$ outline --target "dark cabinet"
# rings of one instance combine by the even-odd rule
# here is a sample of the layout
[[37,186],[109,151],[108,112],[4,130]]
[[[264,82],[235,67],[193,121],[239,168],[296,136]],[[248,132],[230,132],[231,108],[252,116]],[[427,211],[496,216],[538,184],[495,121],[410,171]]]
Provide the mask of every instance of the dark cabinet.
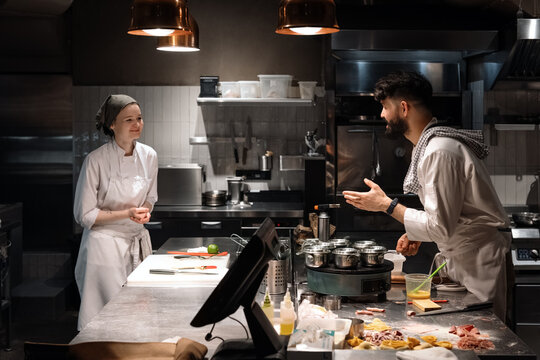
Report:
[[[248,239],[258,228],[265,218],[207,218],[202,219],[186,218],[164,218],[154,217],[151,222],[144,225],[150,232],[153,249],[157,249],[167,241],[170,237],[230,237],[233,233]],[[292,231],[302,220],[298,218],[272,218],[276,227],[279,237],[290,237]]]

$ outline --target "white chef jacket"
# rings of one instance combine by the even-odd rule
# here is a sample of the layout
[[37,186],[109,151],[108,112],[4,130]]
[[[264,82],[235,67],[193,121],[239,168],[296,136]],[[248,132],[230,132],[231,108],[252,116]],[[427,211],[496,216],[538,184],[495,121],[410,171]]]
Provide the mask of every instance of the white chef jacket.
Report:
[[89,154],[83,164],[76,191],[74,205],[75,220],[84,227],[75,272],[75,276],[81,297],[81,307],[79,313],[78,330],[82,329],[122,287],[131,272],[152,250],[149,234],[142,224],[135,223],[129,219],[124,219],[103,225],[94,225],[99,210],[123,210],[133,207],[141,207],[146,201],[153,206],[157,199],[157,177],[158,165],[156,152],[150,147],[136,142],[132,156],[125,156],[125,151],[112,140]]
[[426,242],[435,242],[441,252],[447,259],[447,270],[450,277],[463,285],[482,301],[493,301],[495,313],[505,321],[506,295],[505,256],[510,247],[511,238],[509,234],[498,230],[509,226],[509,220],[499,200],[484,162],[473,154],[466,145],[455,139],[444,137],[435,137],[428,142],[423,158],[419,160],[417,169],[418,179],[421,186],[418,192],[418,196],[424,207],[424,211],[407,208],[404,215],[404,223],[407,234],[410,240]]

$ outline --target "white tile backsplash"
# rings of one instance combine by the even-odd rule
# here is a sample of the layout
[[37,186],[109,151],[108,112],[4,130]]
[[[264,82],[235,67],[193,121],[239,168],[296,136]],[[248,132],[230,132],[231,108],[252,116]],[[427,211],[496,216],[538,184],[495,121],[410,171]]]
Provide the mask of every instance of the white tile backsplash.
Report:
[[[140,141],[151,146],[157,151],[160,164],[179,163],[199,163],[207,166],[207,189],[226,189],[226,177],[234,174],[236,169],[258,169],[258,156],[269,150],[274,151],[274,168],[271,181],[251,181],[252,189],[303,189],[303,174],[292,175],[279,172],[276,165],[280,155],[297,155],[307,151],[304,141],[305,131],[319,128],[320,134],[324,129],[325,113],[324,104],[320,103],[315,107],[273,106],[218,106],[212,105],[198,106],[196,100],[200,91],[199,86],[75,86],[73,91],[74,155],[74,172],[76,178],[85,155],[108,140],[105,136],[99,134],[95,128],[95,115],[101,104],[109,94],[124,93],[136,99],[141,106],[145,125]],[[243,137],[245,132],[245,122],[248,116],[251,118],[254,142],[244,166],[241,161],[243,140],[238,142],[240,164],[235,164],[230,136],[230,123],[234,122],[236,138]],[[212,143],[208,145],[189,145],[190,136],[207,136],[211,138]]]

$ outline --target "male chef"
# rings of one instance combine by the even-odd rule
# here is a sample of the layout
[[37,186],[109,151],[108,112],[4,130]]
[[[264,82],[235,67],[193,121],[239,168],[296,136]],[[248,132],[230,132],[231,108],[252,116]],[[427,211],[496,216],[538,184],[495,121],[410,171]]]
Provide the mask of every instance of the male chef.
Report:
[[452,280],[460,283],[482,301],[493,301],[495,313],[504,321],[506,320],[507,286],[507,260],[511,240],[509,232],[501,231],[509,226],[509,220],[492,185],[488,172],[483,160],[488,154],[488,148],[483,142],[482,131],[462,130],[439,126],[431,111],[432,87],[428,80],[419,73],[399,71],[385,76],[375,84],[375,100],[382,104],[381,116],[386,122],[386,133],[390,136],[403,135],[414,145],[411,162],[403,184],[404,193],[416,193],[425,210],[410,209],[399,203],[397,198],[391,200],[375,182],[363,179],[371,191],[365,192],[343,191],[346,202],[362,210],[385,212],[404,224],[406,232],[397,242],[396,250],[405,255],[416,255],[421,242],[435,242],[447,261],[447,271]]

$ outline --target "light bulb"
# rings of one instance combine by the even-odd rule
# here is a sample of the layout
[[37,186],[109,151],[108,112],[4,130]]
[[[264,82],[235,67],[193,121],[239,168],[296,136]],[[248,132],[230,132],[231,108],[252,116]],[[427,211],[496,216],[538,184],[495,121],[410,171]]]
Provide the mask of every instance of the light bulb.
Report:
[[182,47],[178,46],[161,46],[163,47],[159,47],[156,49],[161,51],[178,52],[193,52],[200,51],[200,49],[191,47],[187,47],[183,46]]
[[322,28],[320,27],[292,27],[294,28],[290,28],[290,30],[300,34],[303,35],[313,35],[319,32]]
[[148,34],[152,36],[167,36],[174,32],[174,30],[168,29],[163,29],[158,28],[154,29],[144,29],[143,31]]

